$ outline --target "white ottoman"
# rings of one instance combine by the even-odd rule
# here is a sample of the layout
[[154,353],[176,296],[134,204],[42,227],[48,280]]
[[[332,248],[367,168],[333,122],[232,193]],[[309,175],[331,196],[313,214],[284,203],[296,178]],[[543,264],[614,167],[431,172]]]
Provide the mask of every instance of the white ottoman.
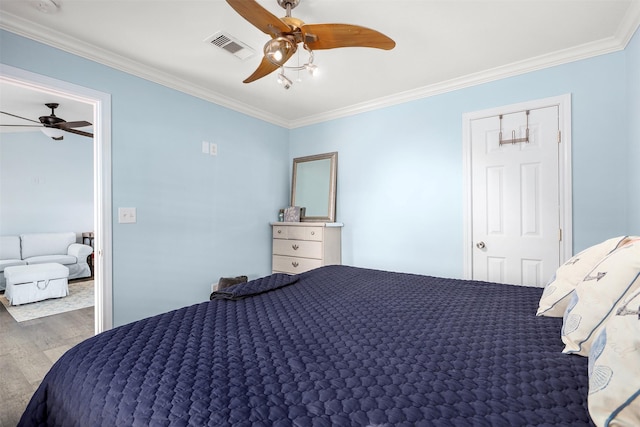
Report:
[[56,298],[68,296],[68,282],[69,270],[66,266],[56,263],[45,263],[39,264],[6,267],[4,272],[6,280],[6,285],[5,296],[11,305],[16,305],[39,301],[51,298]]

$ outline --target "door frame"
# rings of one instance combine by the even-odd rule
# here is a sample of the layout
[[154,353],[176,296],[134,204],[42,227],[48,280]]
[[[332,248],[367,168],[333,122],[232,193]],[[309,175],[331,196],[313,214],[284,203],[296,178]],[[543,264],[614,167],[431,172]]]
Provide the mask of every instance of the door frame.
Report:
[[559,118],[559,127],[561,134],[560,148],[558,152],[559,180],[559,220],[562,237],[559,243],[560,265],[572,256],[573,249],[572,226],[572,176],[571,165],[572,161],[571,152],[571,93],[558,96],[523,102],[474,112],[464,113],[462,118],[463,132],[463,230],[463,279],[473,279],[473,255],[472,224],[473,220],[472,209],[473,204],[471,162],[472,155],[471,136],[471,121],[484,118],[553,106],[558,106]]
[[113,327],[112,287],[112,213],[111,202],[112,198],[111,177],[111,95],[91,89],[10,66],[0,63],[0,80],[16,85],[61,96],[70,99],[92,105],[93,107],[94,144],[93,157],[94,219],[95,234],[94,247],[94,270],[95,304],[94,314],[95,332],[97,334]]

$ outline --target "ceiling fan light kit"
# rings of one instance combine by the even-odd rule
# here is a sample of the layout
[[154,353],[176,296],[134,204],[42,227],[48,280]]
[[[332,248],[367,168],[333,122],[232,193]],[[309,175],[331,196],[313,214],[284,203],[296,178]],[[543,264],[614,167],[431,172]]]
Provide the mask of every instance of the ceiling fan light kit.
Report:
[[57,141],[63,140],[64,136],[64,132],[60,129],[51,127],[43,127],[41,130],[45,135]]
[[[368,47],[389,50],[395,48],[395,42],[384,34],[368,28],[349,24],[305,24],[302,20],[291,17],[291,10],[298,6],[300,0],[277,0],[278,4],[286,10],[286,17],[279,18],[269,12],[254,0],[226,0],[231,7],[251,24],[272,38],[264,46],[263,50],[264,56],[260,64],[253,74],[242,82],[249,83],[259,79],[279,69],[277,81],[286,89],[290,88],[293,82],[285,76],[285,70],[307,70],[312,76],[316,74],[318,67],[313,64],[313,50],[347,47]],[[285,65],[297,51],[300,43],[310,56],[308,62],[302,65],[294,66]]]
[[264,47],[264,55],[271,63],[280,67],[284,66],[284,64],[297,50],[297,45],[291,37],[283,36],[279,36],[267,42]]
[[293,84],[293,83],[289,78],[288,79],[284,73],[284,69],[282,69],[280,73],[278,75],[277,82],[283,86],[283,88],[288,90]]
[[[294,83],[284,75],[286,70],[297,71],[298,73],[296,81],[298,82],[302,82],[301,76],[299,72],[304,70],[308,71],[311,77],[315,77],[318,73],[318,66],[314,64],[313,65],[314,57],[313,51],[310,50],[306,44],[302,47],[309,53],[309,57],[306,63],[297,66],[285,65],[283,64],[280,68],[280,72],[278,75],[277,82],[282,85],[286,89],[290,89],[291,85]],[[300,63],[299,58],[299,51],[298,54],[298,64]],[[264,56],[269,60],[267,55]]]

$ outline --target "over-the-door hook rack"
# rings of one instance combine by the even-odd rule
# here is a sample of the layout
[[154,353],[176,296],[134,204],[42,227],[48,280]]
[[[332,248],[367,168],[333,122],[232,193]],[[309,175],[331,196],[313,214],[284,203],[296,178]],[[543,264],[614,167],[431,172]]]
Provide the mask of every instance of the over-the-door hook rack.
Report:
[[515,130],[512,130],[512,138],[509,140],[503,140],[502,135],[502,124],[503,114],[499,115],[500,122],[499,143],[500,145],[507,144],[513,144],[522,142],[529,143],[529,128],[528,124],[529,118],[529,110],[526,110],[526,137],[522,138],[516,138]]

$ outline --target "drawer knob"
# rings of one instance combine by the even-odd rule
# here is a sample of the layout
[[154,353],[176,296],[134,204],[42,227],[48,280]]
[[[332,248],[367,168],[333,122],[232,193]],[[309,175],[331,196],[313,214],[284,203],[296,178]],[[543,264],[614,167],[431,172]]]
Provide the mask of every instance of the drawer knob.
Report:
[[282,230],[277,230],[277,233],[280,234],[282,233]]
[[292,264],[293,267],[296,268],[299,266],[299,263],[295,261],[293,261]]
[[310,235],[311,234],[313,237],[315,235],[315,231],[311,231]]
[[296,250],[300,247],[296,244],[293,244],[292,247],[293,250]]

